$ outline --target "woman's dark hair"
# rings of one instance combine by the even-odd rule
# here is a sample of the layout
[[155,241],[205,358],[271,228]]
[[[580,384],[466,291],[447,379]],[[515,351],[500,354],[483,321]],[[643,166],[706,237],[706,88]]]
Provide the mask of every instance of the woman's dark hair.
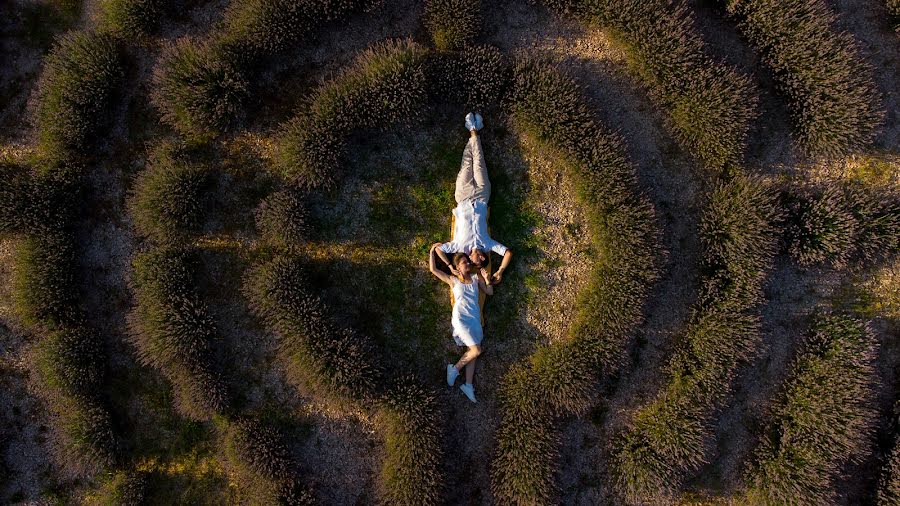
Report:
[[456,253],[452,258],[452,266],[457,267],[460,260],[464,258],[468,259],[468,256],[464,253]]

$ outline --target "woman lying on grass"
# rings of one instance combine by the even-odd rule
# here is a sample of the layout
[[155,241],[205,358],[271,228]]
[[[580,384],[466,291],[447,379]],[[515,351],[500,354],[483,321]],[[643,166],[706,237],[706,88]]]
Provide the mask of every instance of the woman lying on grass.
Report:
[[458,345],[469,347],[457,364],[447,364],[447,377],[448,385],[452,386],[463,367],[466,367],[466,382],[460,388],[472,402],[476,402],[472,381],[474,376],[476,359],[481,353],[480,343],[483,337],[483,330],[481,322],[481,310],[479,302],[479,291],[483,290],[488,296],[493,294],[493,287],[485,281],[491,276],[486,267],[481,268],[480,274],[465,253],[456,253],[453,257],[452,263],[458,275],[447,274],[438,268],[436,262],[436,250],[442,243],[437,243],[431,247],[429,258],[429,269],[434,276],[451,286],[454,297],[454,303],[452,311],[452,320],[453,336]]

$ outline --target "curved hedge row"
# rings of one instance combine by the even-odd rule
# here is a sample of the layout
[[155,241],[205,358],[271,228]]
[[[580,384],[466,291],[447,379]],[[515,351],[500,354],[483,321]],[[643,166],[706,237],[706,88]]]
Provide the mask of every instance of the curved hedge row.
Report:
[[828,314],[817,319],[791,369],[791,378],[787,381],[783,394],[772,410],[767,434],[756,451],[754,460],[748,472],[748,485],[744,496],[755,504],[784,504],[815,505],[832,503],[837,495],[831,484],[846,462],[861,457],[867,450],[873,434],[877,411],[874,407],[876,383],[874,361],[877,344],[866,324],[853,318]]
[[113,467],[118,460],[120,443],[102,396],[106,381],[105,354],[101,339],[83,327],[72,326],[46,335],[39,343],[36,352],[36,366],[38,375],[45,389],[42,393],[61,426],[55,434],[54,448],[60,461],[84,474],[89,474]]
[[565,162],[568,177],[574,180],[579,202],[585,207],[596,258],[588,286],[580,293],[568,340],[539,348],[524,364],[514,367],[506,376],[500,389],[501,421],[496,435],[497,445],[492,468],[492,491],[496,500],[513,503],[549,503],[553,496],[558,437],[553,426],[555,417],[584,413],[592,403],[597,370],[602,368],[605,374],[615,370],[622,361],[628,336],[642,319],[641,310],[651,285],[657,277],[658,232],[652,204],[638,192],[636,178],[618,140],[594,120],[575,82],[546,64],[524,61],[517,64],[508,106],[513,124],[517,129],[537,140],[541,146]]
[[138,254],[133,263],[134,274],[133,287],[136,303],[129,321],[132,342],[137,349],[139,361],[160,371],[172,384],[177,408],[188,417],[198,420],[208,420],[213,414],[227,414],[232,408],[233,398],[221,375],[220,367],[215,358],[216,343],[220,338],[214,321],[198,292],[196,271],[199,266],[199,258],[193,249],[160,247]]
[[115,466],[119,462],[121,443],[104,394],[106,368],[103,340],[86,325],[80,299],[74,227],[81,198],[83,161],[91,155],[99,137],[108,126],[114,98],[124,76],[121,52],[114,37],[90,32],[70,32],[58,37],[46,59],[38,86],[35,119],[38,129],[38,160],[30,173],[4,167],[0,172],[4,201],[0,206],[0,233],[15,234],[22,239],[16,252],[13,285],[13,304],[21,320],[43,336],[36,349],[34,366],[42,386],[39,391],[46,401],[53,418],[52,452],[63,467],[78,475],[92,474]]
[[884,118],[879,93],[873,81],[871,66],[862,59],[856,42],[850,34],[833,29],[835,17],[823,0],[726,0],[728,12],[740,18],[740,29],[762,51],[778,82],[792,104],[799,144],[809,155],[842,156],[858,150],[871,141]]
[[698,31],[692,14],[684,2],[668,0],[622,0],[602,1],[580,0],[544,0],[549,7],[560,12],[571,12],[588,24],[601,26],[625,49],[629,66],[643,80],[666,113],[671,130],[684,149],[695,156],[706,166],[717,169],[740,164],[751,123],[757,115],[758,93],[749,79],[732,68],[711,58]]
[[345,153],[345,138],[353,129],[379,126],[385,129],[400,120],[413,117],[425,107],[428,96],[428,84],[426,68],[426,49],[410,40],[389,40],[375,45],[359,54],[353,64],[344,70],[342,74],[317,90],[306,107],[283,127],[276,140],[277,150],[275,162],[277,171],[296,184],[308,188],[331,188]]
[[231,2],[222,20],[206,39],[182,39],[166,47],[153,72],[154,89],[152,98],[164,121],[187,137],[202,140],[217,136],[241,120],[248,97],[254,70],[264,60],[295,45],[324,22],[346,19],[352,12],[372,7],[376,2],[372,0],[251,0]]
[[381,370],[371,342],[350,329],[339,328],[327,317],[325,305],[308,291],[308,284],[300,260],[289,256],[280,255],[255,267],[246,277],[244,290],[252,311],[278,339],[278,356],[285,368],[290,381],[305,392],[342,404],[351,403],[376,410],[378,423],[385,435],[387,454],[382,470],[382,495],[388,504],[432,504],[439,500],[441,491],[441,432],[435,396],[410,379],[402,379],[383,392],[382,384],[386,374]]
[[615,443],[613,472],[617,491],[626,502],[636,504],[674,495],[687,475],[705,463],[711,431],[710,422],[713,414],[728,392],[737,367],[755,353],[759,345],[759,317],[753,310],[762,298],[761,284],[774,256],[777,240],[774,222],[778,216],[775,195],[757,180],[738,175],[715,186],[700,224],[700,237],[703,250],[703,279],[698,302],[694,308],[687,328],[676,344],[676,350],[667,367],[669,381],[655,399],[635,412],[628,427]]
[[871,188],[845,183],[833,183],[823,187],[787,188],[783,196],[784,205],[788,213],[785,235],[788,251],[802,265],[829,263],[837,267],[843,267],[851,263],[867,263],[896,254],[900,246],[900,200],[896,196],[885,194]]

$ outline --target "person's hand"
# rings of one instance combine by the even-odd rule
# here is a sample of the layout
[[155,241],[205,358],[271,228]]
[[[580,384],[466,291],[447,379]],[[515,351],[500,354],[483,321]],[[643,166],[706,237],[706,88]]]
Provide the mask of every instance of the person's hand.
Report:
[[443,245],[442,244],[441,242],[436,242],[431,245],[431,251],[433,251],[439,247]]
[[454,276],[459,277],[460,277],[460,274],[458,270],[451,264],[447,264],[448,267],[450,271]]
[[491,280],[491,284],[494,285],[499,284],[502,280],[502,270],[497,270],[490,279]]
[[489,269],[486,267],[482,267],[480,271],[482,277],[485,281],[489,283],[491,278]]

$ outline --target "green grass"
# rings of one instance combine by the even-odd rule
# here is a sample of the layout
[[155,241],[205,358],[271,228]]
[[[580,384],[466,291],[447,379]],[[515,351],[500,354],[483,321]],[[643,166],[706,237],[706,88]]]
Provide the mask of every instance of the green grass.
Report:
[[838,31],[834,26],[836,17],[824,0],[727,0],[728,11],[736,17],[745,36],[762,52],[778,83],[790,102],[798,143],[809,156],[839,157],[859,151],[873,140],[885,116],[879,91],[874,83],[872,66],[863,59],[858,43],[849,33]]
[[839,315],[824,315],[816,318],[809,335],[805,339],[800,353],[792,364],[790,376],[769,414],[767,430],[756,451],[747,475],[747,484],[743,497],[751,503],[814,505],[832,503],[838,495],[833,483],[845,463],[860,460],[869,450],[877,416],[875,405],[875,357],[877,344],[871,331],[865,323],[857,319]]

